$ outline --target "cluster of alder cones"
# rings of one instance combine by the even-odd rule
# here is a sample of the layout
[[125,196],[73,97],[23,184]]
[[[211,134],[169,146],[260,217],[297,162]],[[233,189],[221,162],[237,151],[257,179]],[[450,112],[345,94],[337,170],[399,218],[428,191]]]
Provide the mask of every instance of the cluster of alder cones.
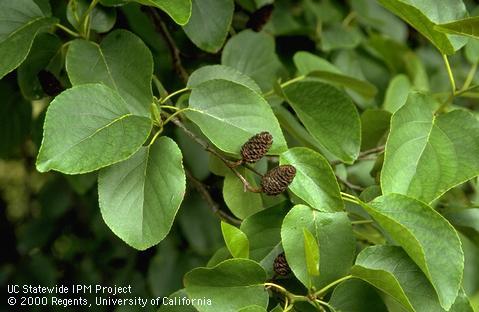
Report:
[[[266,194],[272,196],[280,194],[285,191],[293,180],[296,174],[296,168],[291,165],[280,165],[267,172],[262,178],[261,185],[261,191]],[[272,145],[273,141],[273,136],[268,132],[261,132],[250,138],[241,148],[242,163],[255,163],[264,157]]]

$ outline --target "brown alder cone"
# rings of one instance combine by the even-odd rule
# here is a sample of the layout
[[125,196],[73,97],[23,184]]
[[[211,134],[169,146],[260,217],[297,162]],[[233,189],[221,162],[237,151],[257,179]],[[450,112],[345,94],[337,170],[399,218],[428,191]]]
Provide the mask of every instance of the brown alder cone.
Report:
[[252,137],[242,146],[241,151],[242,158],[243,162],[254,163],[259,160],[267,153],[273,142],[273,136],[268,132],[262,132],[257,134]]
[[293,180],[296,174],[296,170],[294,166],[290,165],[281,165],[271,170],[264,175],[261,182],[262,191],[266,194],[272,196],[277,195],[285,191]]
[[277,274],[281,276],[285,276],[291,273],[291,270],[287,262],[284,252],[283,252],[277,256],[274,261],[273,266],[274,270]]

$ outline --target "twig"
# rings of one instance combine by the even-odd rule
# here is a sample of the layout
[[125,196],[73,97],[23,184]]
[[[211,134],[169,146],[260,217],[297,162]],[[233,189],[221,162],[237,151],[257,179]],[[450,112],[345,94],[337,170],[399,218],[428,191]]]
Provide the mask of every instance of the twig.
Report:
[[351,190],[362,191],[364,190],[364,188],[360,186],[354,184],[336,175],[337,180],[339,181],[347,187],[351,189]]
[[198,180],[186,169],[186,175],[189,180],[192,184],[192,185],[209,205],[209,206],[213,213],[217,215],[222,220],[234,225],[240,225],[242,221],[231,216],[225,212],[221,210],[218,204],[214,201],[206,187],[202,182]]
[[251,171],[257,175],[261,177],[264,177],[262,176],[264,175],[259,172],[253,167],[247,164],[242,165],[247,169]]
[[181,53],[168,30],[168,29],[161,16],[157,11],[157,10],[151,7],[142,7],[142,9],[150,17],[153,22],[155,26],[156,31],[160,33],[166,42],[171,53],[173,66],[176,72],[184,83],[186,84],[188,80],[188,74],[182,64],[181,59]]
[[374,154],[383,152],[385,148],[385,145],[381,145],[381,146],[376,147],[362,152],[359,154],[358,159],[361,159],[371,154]]
[[[359,155],[356,161],[359,160],[364,160],[369,158],[367,157],[369,155],[383,152],[385,148],[385,145],[382,145],[377,147],[361,152]],[[336,165],[342,163],[342,161],[338,160],[334,160],[329,163],[332,165]]]
[[205,150],[219,158],[242,182],[244,187],[244,191],[248,191],[256,193],[260,193],[262,192],[261,188],[256,188],[252,187],[249,183],[241,174],[237,169],[232,166],[230,161],[225,158],[214,149],[210,147],[209,143],[200,138],[186,127],[178,118],[174,118],[170,120],[172,122],[184,131],[186,135],[187,135],[204,148]]

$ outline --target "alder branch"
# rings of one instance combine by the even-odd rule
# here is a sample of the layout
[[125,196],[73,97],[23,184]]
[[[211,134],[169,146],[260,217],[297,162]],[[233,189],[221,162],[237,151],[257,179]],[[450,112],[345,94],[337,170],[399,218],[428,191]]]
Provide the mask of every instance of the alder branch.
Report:
[[[383,145],[361,152],[358,157],[356,161],[370,159],[368,156],[373,154],[377,154],[383,152],[385,148],[385,145]],[[339,160],[334,160],[329,163],[334,166],[335,165],[340,164],[343,162]]]
[[347,187],[351,189],[351,190],[362,191],[364,190],[364,188],[358,185],[356,185],[350,182],[346,179],[344,179],[336,175],[337,180],[341,183],[345,185]]
[[184,131],[186,135],[187,135],[204,148],[208,152],[212,154],[218,158],[238,177],[242,183],[244,187],[244,191],[248,191],[256,193],[260,193],[262,192],[261,188],[256,188],[250,185],[250,184],[246,179],[235,167],[233,162],[231,162],[209,145],[209,143],[204,140],[200,138],[186,127],[180,120],[176,118],[172,118],[171,121],[172,122]]
[[224,211],[220,209],[219,204],[214,201],[206,187],[202,182],[197,179],[186,169],[186,175],[193,187],[197,190],[200,195],[208,204],[213,213],[219,217],[222,220],[234,225],[241,225],[241,220],[235,218]]
[[188,74],[182,64],[181,57],[181,52],[177,46],[161,16],[156,9],[152,7],[145,6],[141,8],[150,18],[154,24],[156,30],[164,39],[170,51],[173,66],[176,72],[184,83],[186,84],[188,80]]

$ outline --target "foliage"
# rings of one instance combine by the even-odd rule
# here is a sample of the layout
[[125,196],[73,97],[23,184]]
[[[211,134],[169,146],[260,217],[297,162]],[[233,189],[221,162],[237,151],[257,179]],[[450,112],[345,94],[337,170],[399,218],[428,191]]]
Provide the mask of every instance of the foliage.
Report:
[[[1,265],[0,284],[132,284],[136,295],[146,297],[168,296],[176,300],[192,299],[190,306],[149,306],[158,311],[299,311],[479,312],[479,124],[477,112],[479,82],[476,73],[479,62],[479,7],[467,0],[299,0],[0,0],[0,91],[4,99],[0,105],[0,206],[3,211],[1,232],[7,244]],[[243,160],[243,149],[255,157]],[[254,136],[262,133],[273,142]],[[207,297],[212,305],[201,303]]]

